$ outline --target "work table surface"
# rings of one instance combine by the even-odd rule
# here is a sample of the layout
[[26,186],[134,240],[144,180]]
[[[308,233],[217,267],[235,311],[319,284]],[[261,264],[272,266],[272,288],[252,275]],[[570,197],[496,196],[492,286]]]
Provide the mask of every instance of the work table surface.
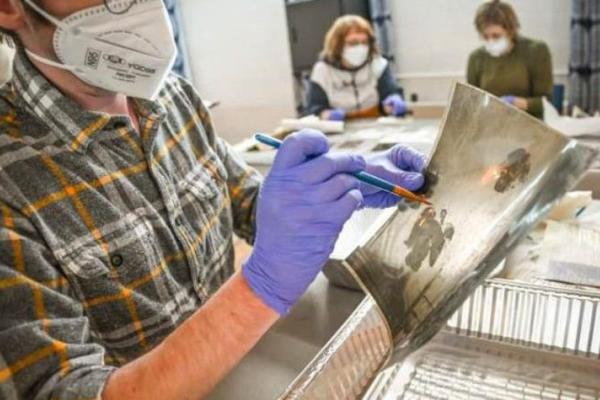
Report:
[[277,398],[302,371],[350,315],[365,296],[362,292],[339,288],[329,284],[326,278],[321,273],[301,300],[292,310],[289,315],[282,319],[269,331],[249,354],[219,386],[209,398],[213,400],[222,399],[238,399],[253,400]]

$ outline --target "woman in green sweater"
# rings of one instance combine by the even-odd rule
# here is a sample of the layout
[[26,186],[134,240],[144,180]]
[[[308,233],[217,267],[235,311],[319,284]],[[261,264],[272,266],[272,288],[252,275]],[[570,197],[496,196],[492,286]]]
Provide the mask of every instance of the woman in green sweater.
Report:
[[478,10],[475,20],[475,27],[484,41],[484,45],[471,53],[468,64],[467,75],[467,82],[502,98],[506,102],[526,111],[535,117],[543,118],[543,97],[551,99],[553,88],[552,64],[550,51],[544,42],[533,40],[519,35],[520,24],[513,8],[508,4],[498,0],[485,2]]

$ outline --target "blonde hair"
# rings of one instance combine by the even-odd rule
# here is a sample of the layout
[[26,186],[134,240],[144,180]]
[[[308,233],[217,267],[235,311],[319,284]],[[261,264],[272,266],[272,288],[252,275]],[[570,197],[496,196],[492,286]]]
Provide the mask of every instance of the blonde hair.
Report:
[[327,61],[331,63],[341,63],[342,59],[342,54],[346,37],[351,31],[355,30],[367,34],[369,41],[370,50],[369,57],[371,60],[378,52],[375,43],[375,36],[374,31],[370,23],[362,17],[357,15],[348,15],[337,18],[325,36],[324,47],[321,56]]
[[500,0],[493,0],[485,3],[480,6],[477,11],[474,23],[477,30],[481,35],[488,25],[498,25],[503,27],[508,33],[511,39],[515,39],[520,28],[520,24],[516,13],[511,5]]

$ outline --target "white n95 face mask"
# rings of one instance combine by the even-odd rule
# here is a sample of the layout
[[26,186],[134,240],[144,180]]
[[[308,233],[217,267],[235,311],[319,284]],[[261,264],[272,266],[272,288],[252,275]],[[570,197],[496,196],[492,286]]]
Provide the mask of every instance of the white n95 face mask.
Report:
[[60,20],[52,16],[30,0],[23,0],[34,10],[57,27],[53,39],[54,49],[60,63],[44,58],[26,49],[27,54],[34,59],[45,64],[70,71],[81,80],[93,86],[129,96],[152,100],[156,97],[173,65],[178,52],[173,37],[173,33],[167,11],[162,0],[138,0],[124,13],[111,13],[105,5],[84,9]]
[[501,37],[501,38],[493,40],[487,40],[485,43],[485,49],[491,56],[495,57],[499,57],[505,54],[508,50],[510,46],[510,42],[506,36]]
[[346,45],[343,50],[343,58],[346,63],[352,67],[355,68],[362,66],[367,60],[369,55],[370,47],[367,45],[362,44],[358,45]]

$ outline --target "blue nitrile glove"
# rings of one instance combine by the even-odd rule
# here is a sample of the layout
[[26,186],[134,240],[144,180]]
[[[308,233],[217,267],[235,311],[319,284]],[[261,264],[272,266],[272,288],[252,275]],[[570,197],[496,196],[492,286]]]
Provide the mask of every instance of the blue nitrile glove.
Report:
[[389,96],[385,99],[383,103],[384,107],[390,107],[392,116],[402,116],[406,114],[407,110],[407,105],[403,98],[398,94],[394,94]]
[[516,97],[517,96],[510,95],[506,95],[508,96],[503,96],[502,95],[501,100],[508,104],[513,105],[514,105]]
[[327,153],[329,149],[328,140],[321,132],[305,130],[287,137],[277,154],[271,171],[263,184],[258,198],[256,239],[252,253],[243,266],[243,275],[251,288],[266,305],[283,315],[295,304],[326,263],[342,228],[353,212],[362,206],[363,198],[359,189],[359,181],[348,173],[363,171],[366,165],[363,157],[356,155]]
[[346,117],[346,113],[343,109],[339,108],[335,108],[337,109],[333,109],[329,110],[329,114],[328,119],[331,121],[344,121]]
[[[424,183],[424,178],[423,174],[426,164],[426,157],[421,153],[409,147],[401,145],[397,145],[387,151],[367,157],[367,166],[366,171],[376,176],[389,181],[406,189],[412,191],[420,190]],[[363,195],[365,206],[372,208],[386,208],[396,205],[401,199],[395,195],[380,190],[365,183],[361,183],[360,189]]]

